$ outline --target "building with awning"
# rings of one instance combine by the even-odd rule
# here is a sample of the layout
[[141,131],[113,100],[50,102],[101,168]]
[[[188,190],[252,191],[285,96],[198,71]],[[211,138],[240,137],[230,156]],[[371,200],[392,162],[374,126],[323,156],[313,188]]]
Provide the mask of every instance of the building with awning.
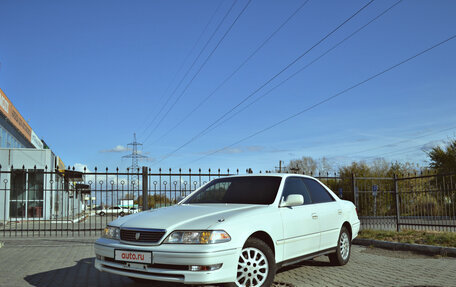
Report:
[[2,90],[0,88],[0,148],[30,148],[43,149],[43,143],[30,126],[14,106]]
[[[76,182],[75,173],[67,174],[67,180],[61,170],[65,170],[65,164],[34,131],[3,91],[0,88],[0,181],[3,187],[0,191],[0,221],[13,220],[18,221],[39,219],[62,218],[64,214],[69,214],[74,208],[73,204],[64,202],[70,198],[70,182]],[[76,203],[79,207],[72,213],[79,213],[84,203],[80,194]]]

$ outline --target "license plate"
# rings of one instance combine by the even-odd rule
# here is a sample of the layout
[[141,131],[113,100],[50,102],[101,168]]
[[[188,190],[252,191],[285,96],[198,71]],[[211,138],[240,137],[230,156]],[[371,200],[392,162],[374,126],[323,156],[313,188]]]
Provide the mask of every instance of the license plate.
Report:
[[152,262],[152,252],[135,251],[127,250],[115,250],[115,260],[118,261],[131,262],[142,263],[151,264]]

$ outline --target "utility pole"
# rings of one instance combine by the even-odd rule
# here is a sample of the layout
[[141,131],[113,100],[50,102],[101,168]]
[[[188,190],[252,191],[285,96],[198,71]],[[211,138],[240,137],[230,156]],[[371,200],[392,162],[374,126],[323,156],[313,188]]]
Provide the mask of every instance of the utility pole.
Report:
[[279,167],[274,167],[276,168],[276,172],[278,168],[278,173],[281,173],[282,171],[282,165],[283,161],[281,160],[279,160]]

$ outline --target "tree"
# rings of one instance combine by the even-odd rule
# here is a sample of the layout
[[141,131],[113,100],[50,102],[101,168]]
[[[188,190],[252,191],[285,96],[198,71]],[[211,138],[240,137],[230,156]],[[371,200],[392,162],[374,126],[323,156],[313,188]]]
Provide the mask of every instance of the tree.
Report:
[[435,146],[427,153],[430,160],[430,167],[435,170],[439,173],[451,173],[456,171],[456,138],[447,143],[445,147]]
[[343,166],[339,168],[339,173],[340,177],[345,178],[351,178],[352,174],[354,174],[357,176],[371,176],[371,170],[367,163],[363,161],[359,161],[361,162],[352,162],[352,164],[347,166]]
[[124,196],[124,198],[122,199],[129,200],[134,199],[134,194],[128,193]]
[[[176,199],[172,199],[168,197],[164,194],[160,195],[158,194],[154,194],[152,195],[148,195],[148,207],[151,209],[158,208],[164,206],[168,206],[172,205],[176,203]],[[143,202],[143,200],[142,196],[138,196],[134,203],[140,205],[138,206],[142,206]]]
[[317,175],[320,171],[320,173],[325,174],[331,172],[332,170],[331,166],[326,158],[324,157],[316,160],[311,157],[304,156],[300,159],[290,160],[289,164],[285,167],[285,171],[291,173],[310,174]]

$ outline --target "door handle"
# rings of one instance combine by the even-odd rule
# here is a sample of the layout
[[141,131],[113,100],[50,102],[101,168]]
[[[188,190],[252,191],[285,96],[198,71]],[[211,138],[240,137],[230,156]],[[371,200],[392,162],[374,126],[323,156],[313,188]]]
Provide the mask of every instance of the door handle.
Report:
[[318,215],[316,213],[312,213],[312,219],[318,219]]
[[342,215],[342,210],[340,208],[338,211],[339,216],[340,215]]

